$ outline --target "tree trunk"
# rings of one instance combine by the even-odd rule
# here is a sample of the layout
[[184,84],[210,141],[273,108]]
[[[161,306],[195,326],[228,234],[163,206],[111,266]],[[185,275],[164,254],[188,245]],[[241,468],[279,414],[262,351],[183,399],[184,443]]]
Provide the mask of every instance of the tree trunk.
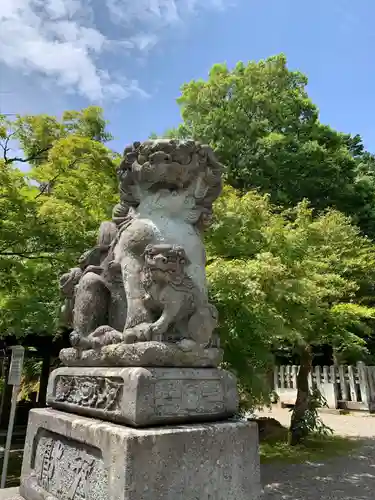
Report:
[[294,408],[292,414],[289,432],[289,444],[293,446],[300,443],[307,435],[307,431],[303,423],[309,404],[309,392],[308,377],[310,373],[312,365],[312,355],[311,348],[308,344],[302,351],[300,355],[300,367],[297,379],[297,396]]
[[337,352],[335,348],[334,347],[332,351],[333,365],[335,366],[339,366],[340,363],[338,357]]

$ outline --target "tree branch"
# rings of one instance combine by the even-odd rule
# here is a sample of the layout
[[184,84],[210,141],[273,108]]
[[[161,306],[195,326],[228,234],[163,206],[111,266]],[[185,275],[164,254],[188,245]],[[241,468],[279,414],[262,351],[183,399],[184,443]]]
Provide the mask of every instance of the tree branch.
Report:
[[14,134],[15,136],[15,132],[11,132],[6,138],[4,144],[0,143],[0,146],[3,150],[3,158],[5,162],[6,165],[8,162],[7,154],[10,149],[8,146],[9,142],[9,141]]
[[49,147],[43,148],[34,154],[24,158],[17,157],[9,158],[6,157],[6,152],[8,152],[4,150],[4,156],[5,164],[7,165],[16,162],[27,163],[33,160],[41,159],[41,155],[46,152],[50,150],[52,146],[47,146]]
[[51,179],[51,180],[45,183],[44,184],[41,188],[39,193],[35,196],[35,200],[44,194],[47,194],[48,189],[51,188],[54,182],[61,174],[61,172],[57,174]]
[[[46,193],[46,192],[53,184],[56,180],[62,173],[63,172],[60,172],[54,176],[51,180],[47,182],[41,187],[40,192],[35,196],[35,200],[41,196]],[[67,169],[74,167],[77,162],[80,161],[84,160],[86,158],[82,157],[84,158],[76,158],[70,162],[70,163],[67,167]]]
[[55,260],[62,261],[64,260],[59,258],[53,255],[52,254],[53,250],[49,251],[46,251],[46,253],[51,252],[51,255],[35,255],[35,252],[0,252],[0,256],[9,256],[18,257],[37,260],[38,259],[42,259]]
[[17,157],[8,158],[8,152],[10,151],[9,144],[10,139],[17,133],[17,131],[13,131],[6,137],[4,143],[0,143],[0,146],[3,151],[3,158],[6,165],[11,164],[15,162],[27,163],[30,161],[40,159],[41,155],[45,153],[51,149],[52,145],[46,147],[41,149],[33,154],[25,158]]

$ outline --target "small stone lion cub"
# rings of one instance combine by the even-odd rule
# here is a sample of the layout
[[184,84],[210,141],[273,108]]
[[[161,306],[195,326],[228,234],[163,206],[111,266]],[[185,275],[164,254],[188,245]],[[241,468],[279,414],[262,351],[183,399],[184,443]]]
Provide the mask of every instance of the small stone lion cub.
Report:
[[208,302],[192,280],[186,273],[185,268],[190,263],[182,246],[166,244],[153,244],[146,247],[144,254],[144,266],[141,280],[145,293],[144,298],[147,308],[155,314],[160,314],[159,318],[151,325],[152,340],[162,341],[169,328],[173,325],[182,338],[190,339],[203,347],[210,343],[213,331],[217,324],[218,316],[216,308]]

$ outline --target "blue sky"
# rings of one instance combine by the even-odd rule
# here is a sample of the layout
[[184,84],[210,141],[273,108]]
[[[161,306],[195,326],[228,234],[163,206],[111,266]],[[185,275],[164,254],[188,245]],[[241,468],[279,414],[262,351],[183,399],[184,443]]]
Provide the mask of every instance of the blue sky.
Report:
[[6,0],[0,11],[0,113],[40,113],[59,114],[65,109],[78,109],[92,103],[102,105],[115,139],[113,145],[119,152],[129,141],[146,139],[151,131],[159,133],[179,123],[179,110],[175,100],[183,83],[206,75],[213,63],[226,62],[231,66],[239,60],[257,60],[282,52],[286,54],[290,68],[299,70],[308,75],[310,96],[320,109],[322,121],[342,131],[361,134],[368,149],[375,152],[375,31],[374,27],[375,5],[371,0],[257,0]]

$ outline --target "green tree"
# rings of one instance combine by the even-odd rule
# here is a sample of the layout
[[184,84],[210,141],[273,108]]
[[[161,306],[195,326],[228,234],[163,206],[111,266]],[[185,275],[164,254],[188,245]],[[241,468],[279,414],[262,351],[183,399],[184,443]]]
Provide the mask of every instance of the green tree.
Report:
[[[0,327],[2,334],[24,335],[29,332],[51,334],[56,332],[56,322],[59,306],[58,279],[62,272],[74,264],[79,254],[94,244],[99,223],[110,216],[111,207],[117,200],[116,167],[119,157],[103,144],[109,138],[99,108],[88,108],[80,112],[65,112],[60,122],[55,117],[41,116],[18,117],[12,122],[1,116],[0,129],[0,145],[3,151],[3,158],[0,162],[0,209],[2,213],[0,224]],[[18,141],[22,154],[12,157],[12,141]],[[26,174],[17,167],[22,163],[28,163],[29,169]]]
[[279,55],[259,62],[239,63],[231,70],[224,64],[217,64],[212,67],[207,80],[196,80],[182,86],[182,93],[178,101],[181,107],[183,123],[179,128],[168,132],[177,137],[192,137],[208,143],[216,150],[221,160],[227,167],[227,179],[230,184],[242,190],[257,189],[264,193],[269,193],[273,203],[284,206],[294,206],[305,198],[309,200],[313,208],[321,210],[331,206],[353,217],[368,235],[375,238],[375,201],[373,177],[359,175],[358,169],[360,165],[364,171],[368,162],[360,137],[340,133],[319,122],[318,110],[309,97],[306,89],[307,79],[301,72],[288,70],[285,55]]
[[220,310],[220,331],[225,353],[225,360],[237,373],[242,385],[254,399],[259,399],[267,368],[272,361],[272,351],[281,344],[290,346],[300,356],[301,368],[298,379],[298,399],[291,425],[292,443],[296,442],[303,437],[303,421],[309,398],[307,381],[311,366],[311,346],[325,344],[360,355],[366,353],[366,344],[362,337],[369,329],[366,320],[374,315],[373,309],[355,303],[361,286],[373,285],[375,278],[374,270],[375,250],[370,241],[360,235],[359,230],[342,213],[332,210],[314,218],[312,209],[304,202],[285,212],[279,212],[270,202],[269,196],[250,191],[242,196],[227,186],[222,197],[217,201],[215,222],[207,236],[208,266],[207,270],[212,296]]

